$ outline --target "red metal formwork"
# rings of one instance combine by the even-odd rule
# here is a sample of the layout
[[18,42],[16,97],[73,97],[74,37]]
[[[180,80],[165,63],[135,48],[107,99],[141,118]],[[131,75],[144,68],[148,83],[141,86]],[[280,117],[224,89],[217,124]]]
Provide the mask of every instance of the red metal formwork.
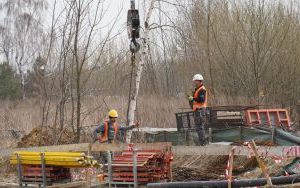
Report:
[[258,125],[265,124],[265,125],[281,127],[282,126],[289,129],[291,125],[290,118],[286,109],[255,109],[251,110],[246,110],[245,113],[246,124],[251,125]]
[[[68,168],[53,166],[46,166],[45,169],[46,180],[48,184],[51,184],[55,182],[66,181],[71,181],[71,178],[70,169]],[[43,177],[42,168],[40,165],[22,165],[22,182],[25,183],[25,182],[30,183],[38,183],[43,181]]]
[[[172,154],[168,152],[166,153],[160,150],[140,150],[136,152],[137,156],[137,174],[138,182],[144,184],[154,182],[166,181],[171,179],[171,168]],[[111,166],[112,166],[112,181],[123,182],[134,182],[133,165],[133,155],[132,151],[127,150],[118,155],[114,155]]]

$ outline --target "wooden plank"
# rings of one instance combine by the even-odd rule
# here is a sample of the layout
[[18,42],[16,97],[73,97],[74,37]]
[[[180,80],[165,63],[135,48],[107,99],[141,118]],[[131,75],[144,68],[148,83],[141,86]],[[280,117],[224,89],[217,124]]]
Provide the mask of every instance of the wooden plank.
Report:
[[[163,148],[167,148],[172,151],[175,156],[178,155],[228,155],[228,154],[233,146],[229,145],[225,145],[216,143],[205,146],[172,146],[171,148],[171,143],[149,143],[145,144],[136,144],[136,149],[149,149],[157,150]],[[21,148],[10,149],[4,150],[0,150],[0,155],[8,157],[14,152],[22,150],[25,151],[36,151],[40,152],[47,151],[74,151],[87,152],[89,148],[89,143],[84,143],[82,144],[77,144],[63,145],[43,147]],[[292,154],[288,154],[282,153],[283,150],[291,147],[289,146],[258,146],[258,152],[260,156],[265,156],[265,152],[269,156],[279,156],[283,155],[283,157],[289,156],[293,156]],[[91,151],[120,151],[128,149],[128,144],[103,144],[95,143],[97,144],[92,144]],[[247,146],[236,146],[236,151],[235,155],[245,156],[249,156],[249,150]]]
[[263,160],[259,157],[256,144],[255,143],[253,139],[250,143],[250,146],[254,153],[257,161],[267,181],[267,183],[270,187],[271,186],[273,185],[270,177],[266,166]]
[[[215,144],[209,144],[211,145],[203,146],[173,146],[172,148],[174,155],[174,156],[195,155],[213,155],[211,156],[220,155],[228,155],[228,154],[233,146],[229,145],[225,145],[219,144],[221,145]],[[257,148],[259,156],[281,156],[285,157],[292,156],[297,156],[292,153],[288,154],[287,153],[283,153],[284,150],[290,148],[290,146],[257,146]],[[238,156],[249,156],[249,148],[246,146],[236,146],[235,149],[235,155]]]
[[[128,148],[128,144],[116,144],[96,143],[92,144],[88,143],[81,143],[79,144],[55,145],[51,146],[32,147],[28,148],[23,148],[5,149],[1,149],[0,152],[0,156],[7,157],[11,155],[13,153],[17,151],[34,151],[38,152],[53,151],[63,151],[67,152],[69,151],[84,152],[88,152],[89,150],[93,152],[104,151],[118,151],[127,150]],[[155,143],[139,143],[135,144],[135,149],[140,150],[140,149],[147,150],[152,150],[171,149],[172,144],[170,143],[172,142],[159,142]]]
[[[171,148],[172,146],[171,142],[158,142],[156,143],[138,143],[134,144],[134,148],[137,150],[165,150]],[[127,150],[128,148],[128,144],[117,144],[95,143],[96,144],[92,144],[91,151],[118,151]]]

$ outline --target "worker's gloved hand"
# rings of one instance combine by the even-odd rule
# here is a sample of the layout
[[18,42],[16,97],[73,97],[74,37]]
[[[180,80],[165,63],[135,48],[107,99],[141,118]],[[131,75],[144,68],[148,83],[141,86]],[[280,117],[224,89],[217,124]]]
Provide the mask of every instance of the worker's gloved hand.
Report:
[[191,102],[195,99],[191,96],[188,96],[188,100]]

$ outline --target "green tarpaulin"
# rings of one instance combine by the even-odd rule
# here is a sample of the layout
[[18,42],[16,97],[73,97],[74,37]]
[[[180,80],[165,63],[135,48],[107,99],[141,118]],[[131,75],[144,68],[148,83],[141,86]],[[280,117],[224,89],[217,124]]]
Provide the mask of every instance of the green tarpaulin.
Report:
[[[245,127],[229,127],[231,128],[217,129],[211,129],[211,135],[208,130],[206,130],[207,140],[214,142],[234,142],[249,141],[253,139],[256,141],[270,141],[274,140],[277,145],[282,146],[289,146],[296,145],[300,144],[300,139],[294,136],[289,133],[279,129],[276,129],[273,140],[272,129],[268,129],[262,130],[257,128]],[[173,145],[198,145],[198,138],[197,134],[194,129],[181,132],[175,131],[169,131],[147,132],[133,132],[133,139],[134,141],[151,143],[156,142],[172,142]]]

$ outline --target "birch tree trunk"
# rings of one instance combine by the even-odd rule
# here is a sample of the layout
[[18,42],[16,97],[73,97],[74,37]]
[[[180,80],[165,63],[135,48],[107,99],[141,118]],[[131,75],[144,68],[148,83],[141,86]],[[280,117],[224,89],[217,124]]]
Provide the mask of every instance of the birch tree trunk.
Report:
[[[144,38],[141,38],[140,43],[141,41],[141,57],[137,67],[137,71],[135,77],[135,84],[133,96],[131,98],[129,103],[128,116],[128,121],[129,125],[133,125],[134,124],[136,108],[137,106],[137,101],[139,90],[141,77],[143,69],[145,62],[147,62],[148,58],[148,53],[149,33],[150,30],[149,25],[149,21],[154,8],[154,3],[158,0],[152,0],[150,4],[150,6],[147,13],[144,25],[145,26],[144,33]],[[132,131],[127,131],[126,138],[126,142],[130,143]]]

